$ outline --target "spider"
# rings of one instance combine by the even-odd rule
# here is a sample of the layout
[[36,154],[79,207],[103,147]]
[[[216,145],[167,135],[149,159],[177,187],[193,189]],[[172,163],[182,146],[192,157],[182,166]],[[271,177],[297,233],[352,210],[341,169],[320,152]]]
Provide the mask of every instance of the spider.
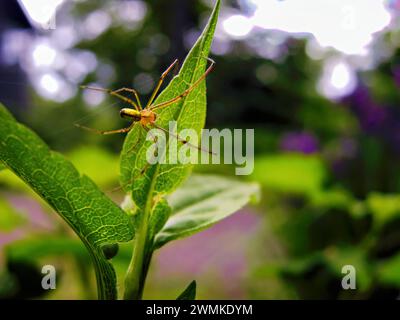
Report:
[[[76,126],[99,134],[106,135],[122,133],[128,133],[137,122],[147,131],[149,131],[149,126],[152,126],[172,135],[169,131],[159,126],[155,122],[158,116],[155,111],[165,108],[179,101],[185,97],[201,83],[214,68],[215,62],[209,58],[205,58],[211,63],[202,76],[198,79],[187,89],[177,96],[167,101],[156,104],[153,104],[156,97],[165,79],[170,72],[178,63],[177,59],[168,67],[161,76],[145,107],[143,108],[138,94],[136,90],[126,87],[115,90],[106,89],[88,86],[81,86],[82,88],[105,92],[106,92],[130,104],[134,108],[124,108],[120,110],[120,116],[125,119],[132,121],[128,127],[120,129],[106,131],[90,128],[76,124]],[[134,94],[136,102],[120,94],[123,92],[128,92]],[[183,143],[190,145],[188,141],[177,136],[175,137]]]

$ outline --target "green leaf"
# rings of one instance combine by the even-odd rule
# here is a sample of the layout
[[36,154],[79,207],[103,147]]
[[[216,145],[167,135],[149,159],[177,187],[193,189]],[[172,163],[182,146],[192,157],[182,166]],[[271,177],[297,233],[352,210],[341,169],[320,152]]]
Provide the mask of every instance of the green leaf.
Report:
[[366,199],[366,203],[371,212],[373,216],[373,221],[376,228],[380,228],[389,222],[399,217],[400,215],[400,196],[396,194],[382,194],[374,192],[371,192]]
[[4,107],[0,105],[0,160],[26,183],[50,205],[65,220],[81,239],[89,251],[95,266],[99,295],[99,299],[111,299],[116,298],[116,276],[113,267],[106,259],[101,249],[103,245],[132,240],[133,234],[133,228],[129,216],[120,208],[102,193],[92,181],[87,176],[81,176],[71,163],[59,154],[51,151],[43,141],[34,133],[24,126],[16,122]]
[[324,252],[324,257],[326,265],[333,271],[336,273],[337,277],[342,278],[343,276],[342,269],[345,265],[349,265],[353,266],[356,270],[357,274],[357,289],[363,292],[367,291],[371,286],[373,277],[371,265],[370,261],[368,260],[367,253],[361,249],[356,247],[338,247],[336,248],[332,248]]
[[285,193],[291,193],[303,195],[312,195],[320,192],[327,175],[327,172],[323,162],[319,156],[311,155],[306,155],[295,153],[289,153],[285,154],[275,154],[256,158],[255,163],[254,171],[251,177],[262,185],[267,189]]
[[68,254],[77,257],[82,261],[89,262],[90,256],[81,241],[64,236],[49,236],[41,234],[41,235],[32,236],[24,239],[12,242],[5,247],[5,253],[7,260],[18,261],[37,260],[44,257],[51,256],[60,256]]
[[257,184],[240,182],[235,180],[211,175],[192,175],[188,181],[180,188],[167,198],[172,208],[172,213],[171,217],[155,239],[155,248],[158,248],[175,239],[182,238],[203,230],[209,227],[239,210],[251,200],[258,197],[259,188]]
[[[138,122],[127,136],[125,140],[121,157],[121,183],[126,191],[131,191],[134,202],[138,207],[142,208],[155,196],[168,194],[177,188],[189,174],[192,166],[188,164],[161,164],[149,165],[146,159],[146,154],[153,141],[145,141],[147,133]],[[217,22],[220,5],[220,1],[218,0],[210,19],[202,34],[187,56],[179,73],[156,99],[155,104],[162,103],[178,96],[187,89],[204,74],[206,68],[208,56]],[[200,137],[201,130],[204,126],[206,114],[206,82],[204,81],[187,96],[170,106],[157,111],[158,116],[156,123],[167,130],[170,121],[177,121],[177,133],[184,129],[194,129]]]
[[399,271],[400,265],[400,254],[397,254],[377,264],[377,266],[376,270],[377,276],[380,282],[389,286],[400,286],[400,275]]
[[26,218],[18,212],[4,200],[5,199],[0,198],[0,232],[9,232],[22,225],[27,222]]
[[149,224],[150,233],[149,235],[150,239],[154,239],[154,238],[158,232],[160,232],[163,227],[167,221],[171,214],[171,208],[168,204],[168,202],[164,199],[163,199],[156,203],[155,207],[152,211]]
[[195,300],[196,296],[196,282],[194,279],[189,285],[181,294],[177,299],[178,300]]

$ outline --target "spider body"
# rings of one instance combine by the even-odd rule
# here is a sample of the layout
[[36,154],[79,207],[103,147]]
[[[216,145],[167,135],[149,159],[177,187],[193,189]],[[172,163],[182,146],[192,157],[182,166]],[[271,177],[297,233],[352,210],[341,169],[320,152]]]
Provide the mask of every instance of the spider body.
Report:
[[[119,133],[126,133],[130,131],[136,123],[139,123],[147,132],[151,126],[160,129],[173,135],[165,129],[159,126],[155,123],[157,119],[157,115],[155,111],[165,108],[183,99],[205,79],[208,74],[212,71],[215,64],[213,60],[206,58],[211,63],[203,75],[201,76],[183,92],[177,96],[167,101],[156,104],[154,104],[155,99],[167,74],[177,65],[178,60],[174,61],[161,76],[158,83],[145,107],[143,108],[138,94],[135,89],[127,88],[123,88],[116,90],[112,90],[86,86],[81,86],[83,88],[106,92],[131,105],[134,108],[124,108],[120,110],[120,116],[132,122],[129,127],[115,130],[99,130],[90,128],[76,124],[78,127],[95,132],[99,134],[107,135]],[[130,99],[120,93],[125,92],[133,94],[134,100]],[[184,144],[189,143],[184,139],[177,137]]]
[[156,113],[150,110],[144,109],[140,111],[134,110],[136,109],[126,108],[122,108],[120,112],[120,116],[124,119],[131,120],[129,121],[136,122],[140,122],[141,125],[146,126],[153,124],[156,121],[157,117]]

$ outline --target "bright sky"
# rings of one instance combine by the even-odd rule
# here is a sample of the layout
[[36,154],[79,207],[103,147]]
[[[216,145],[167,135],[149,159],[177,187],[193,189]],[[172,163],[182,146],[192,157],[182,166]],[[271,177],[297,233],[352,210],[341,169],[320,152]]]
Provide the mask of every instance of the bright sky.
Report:
[[34,23],[43,26],[47,24],[55,17],[55,13],[57,8],[64,0],[18,0],[21,6],[30,20]]
[[[252,30],[262,29],[267,30],[278,30],[308,37],[312,35],[321,48],[333,48],[343,54],[341,58],[325,62],[324,72],[317,87],[321,94],[334,99],[349,93],[355,88],[355,81],[354,67],[346,63],[345,56],[350,55],[365,55],[369,53],[369,46],[372,42],[374,33],[381,31],[391,23],[391,16],[385,5],[388,0],[242,0],[242,2],[255,9],[251,16],[246,16],[238,12],[225,17],[222,21],[222,28],[230,37],[238,39],[245,39]],[[57,8],[64,0],[18,0],[29,18],[35,25],[46,26],[54,18]],[[37,43],[32,51],[34,66],[41,68],[50,68],[54,65],[59,54],[51,45],[44,43]],[[103,20],[107,18],[106,13],[98,11],[92,14],[87,20],[85,25],[88,33],[92,32],[94,37],[108,25]],[[51,74],[44,74],[40,81],[41,87],[51,94],[59,90],[58,79]],[[131,8],[122,8],[121,10],[130,16],[135,12],[140,14],[140,3],[144,8],[144,3],[139,1]]]
[[253,16],[247,17],[237,15],[229,17],[224,21],[223,26],[226,32],[234,37],[244,37],[255,27],[270,30],[279,30],[291,33],[301,33],[312,34],[322,47],[332,47],[346,54],[365,54],[368,45],[371,41],[374,33],[383,29],[390,23],[391,17],[385,5],[385,0],[288,0],[246,0],[249,5],[254,5],[256,8]]
[[253,31],[257,32],[257,29],[268,30],[277,30],[300,36],[308,37],[312,36],[321,49],[332,48],[338,51],[339,55],[334,59],[324,60],[324,68],[316,89],[323,95],[330,99],[337,99],[352,92],[357,84],[355,67],[347,63],[347,55],[355,55],[364,56],[369,54],[374,34],[384,29],[391,23],[391,16],[387,7],[388,1],[380,0],[242,0],[244,4],[255,9],[251,16],[246,16],[238,12],[225,18],[222,23],[223,30],[231,37],[235,39],[245,39]]

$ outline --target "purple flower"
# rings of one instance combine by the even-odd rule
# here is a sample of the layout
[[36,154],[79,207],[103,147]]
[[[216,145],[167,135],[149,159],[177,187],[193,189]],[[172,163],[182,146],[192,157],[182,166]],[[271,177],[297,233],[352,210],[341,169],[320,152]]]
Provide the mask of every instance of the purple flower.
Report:
[[393,69],[393,77],[395,82],[398,87],[400,87],[400,66],[395,66]]
[[356,115],[359,119],[361,126],[366,132],[371,133],[381,132],[386,126],[387,129],[387,121],[390,117],[388,114],[388,108],[385,107],[378,104],[373,100],[367,87],[362,85],[357,88],[349,98],[345,100],[351,107]]
[[319,144],[317,138],[313,134],[305,132],[291,132],[286,134],[281,138],[280,143],[280,149],[286,151],[291,151],[300,152],[305,154],[309,154],[317,152],[319,148]]
[[[392,150],[398,154],[400,151],[400,112],[398,106],[394,105],[381,105],[375,102],[368,89],[365,85],[360,85],[351,96],[350,96],[341,101],[349,106],[358,119],[362,129],[368,134],[372,135],[388,143]],[[400,66],[393,70],[396,83],[400,86]]]

